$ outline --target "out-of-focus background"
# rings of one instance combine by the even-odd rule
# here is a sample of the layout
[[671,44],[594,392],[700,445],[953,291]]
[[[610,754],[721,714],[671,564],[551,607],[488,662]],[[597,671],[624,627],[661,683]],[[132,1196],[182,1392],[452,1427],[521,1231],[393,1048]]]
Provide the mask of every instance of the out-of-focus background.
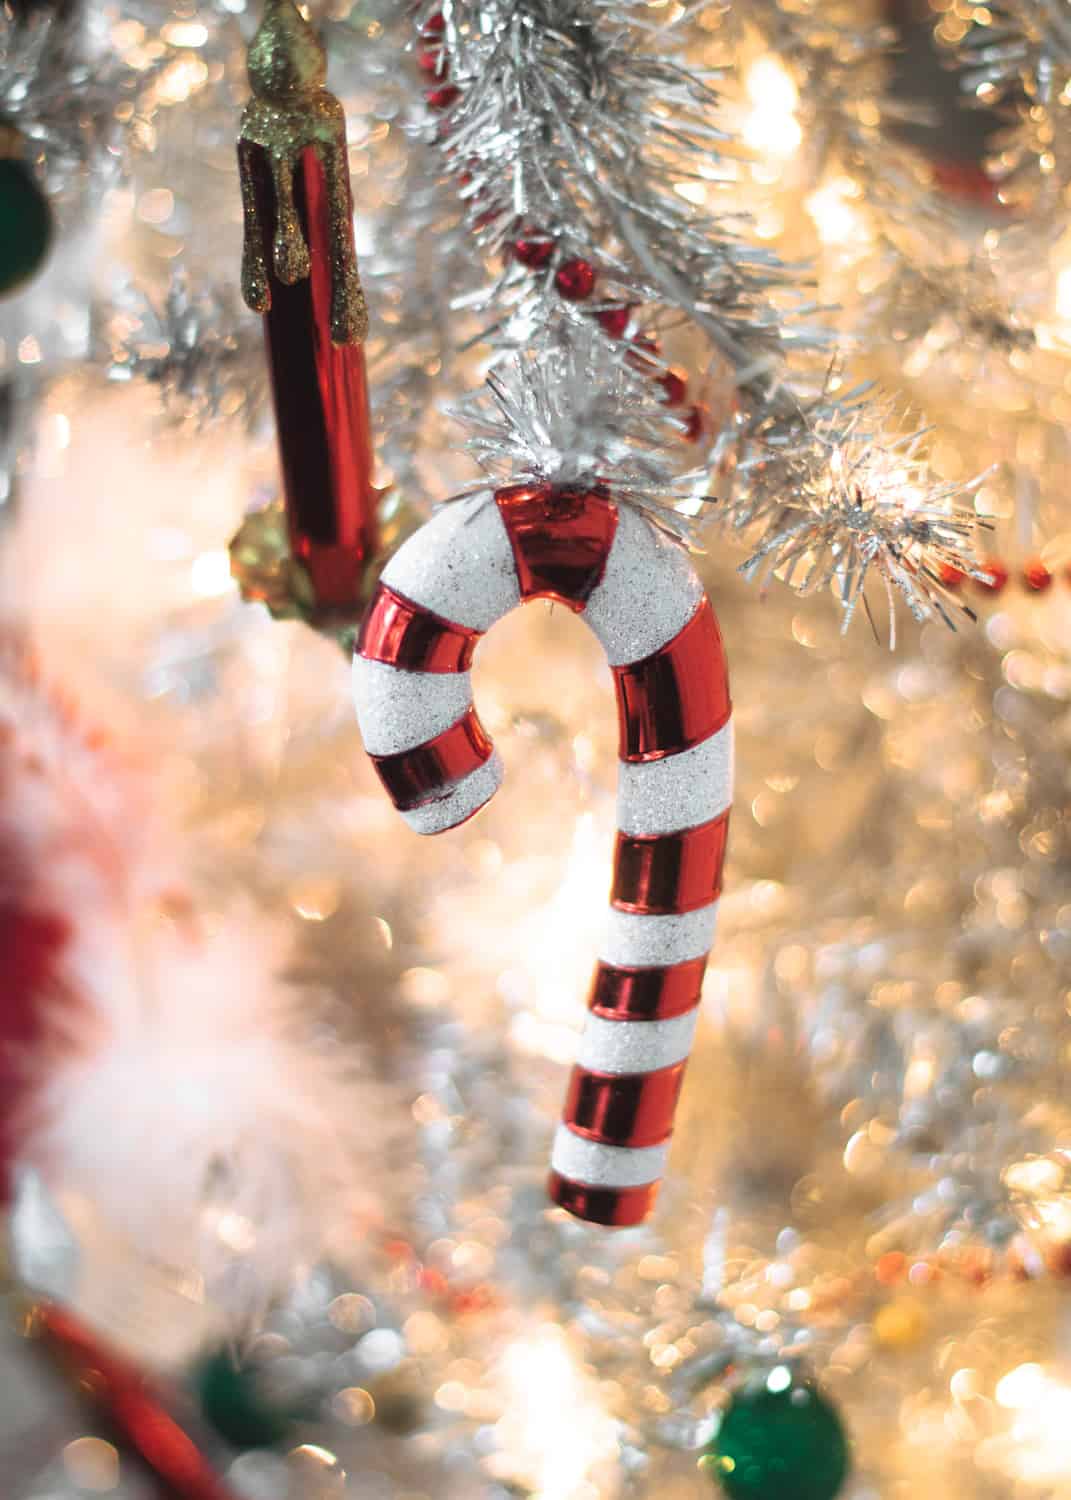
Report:
[[[235,150],[255,14],[241,0],[9,3],[3,21],[0,114],[21,134],[0,172],[6,295],[0,303],[0,1014],[10,1241],[0,1373],[0,1487],[10,1500],[169,1494],[360,1500],[691,1500],[725,1487],[732,1500],[1053,1500],[1071,1493],[1071,851],[1068,840],[1071,573],[1066,426],[1071,414],[1071,10],[1063,0],[852,4],[454,4],[442,12],[462,40],[515,19],[619,29],[628,47],[652,49],[669,21],[690,67],[712,73],[710,172],[664,168],[681,204],[741,220],[743,242],[809,268],[805,320],[833,331],[801,354],[806,377],[839,392],[872,379],[894,400],[892,424],[920,427],[934,484],[964,491],[980,531],[981,580],[946,566],[938,581],[956,630],[896,603],[896,652],[880,574],[845,633],[833,592],[741,578],[749,531],[708,508],[698,560],[730,653],[738,770],[725,890],[665,1186],[650,1224],[612,1233],[547,1206],[543,1182],[611,876],[617,743],[611,675],[596,641],[567,610],[536,604],[496,626],[475,660],[475,695],[508,770],[496,802],[442,840],[420,840],[394,814],[361,747],[338,640],[240,599],[227,547],[243,515],[279,489],[260,320],[239,297],[242,216]],[[372,321],[367,353],[379,484],[415,518],[477,480],[447,406],[484,379],[500,304],[480,289],[526,273],[475,233],[448,156],[446,64],[426,57],[440,21],[375,0],[314,8],[346,119],[358,257]],[[748,448],[731,379],[683,315],[656,328],[701,417],[694,454],[723,508],[773,460]],[[179,1425],[209,1466],[179,1490],[139,1448],[112,1382],[41,1325],[41,1307],[67,1309]],[[544,129],[536,78],[521,127]],[[596,99],[585,149],[603,150]]]

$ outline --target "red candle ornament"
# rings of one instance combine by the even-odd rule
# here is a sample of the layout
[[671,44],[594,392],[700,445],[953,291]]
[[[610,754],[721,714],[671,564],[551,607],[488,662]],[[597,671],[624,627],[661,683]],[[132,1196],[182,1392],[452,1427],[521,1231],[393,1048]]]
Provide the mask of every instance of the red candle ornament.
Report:
[[357,271],[343,109],[325,88],[326,58],[318,38],[290,0],[267,0],[263,21],[249,48],[248,69],[253,96],[244,111],[238,145],[244,216],[242,291],[248,306],[263,314],[291,551],[305,569],[315,611],[329,616],[356,612],[366,565],[377,548],[377,492],[372,485],[373,455],[363,340],[367,332],[367,311]]

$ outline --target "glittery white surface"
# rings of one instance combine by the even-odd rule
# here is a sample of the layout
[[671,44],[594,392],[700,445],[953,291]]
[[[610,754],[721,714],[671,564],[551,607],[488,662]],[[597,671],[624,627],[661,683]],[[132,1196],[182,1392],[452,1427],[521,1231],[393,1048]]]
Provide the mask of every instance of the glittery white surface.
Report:
[[653,654],[674,638],[693,615],[705,592],[683,547],[666,537],[629,506],[619,506],[619,521],[603,580],[589,598],[583,617],[601,641],[611,666],[634,662]]
[[707,906],[686,914],[644,915],[611,910],[599,956],[603,961],[617,965],[647,967],[671,965],[699,957],[707,953],[713,940],[718,904],[716,900]]
[[366,752],[371,755],[386,755],[401,752],[425,743],[448,728],[462,717],[471,703],[471,686],[469,673],[417,673],[355,656],[352,667],[353,696],[360,730]]
[[617,827],[626,834],[653,834],[674,832],[702,824],[721,814],[731,804],[733,779],[733,739],[731,719],[721,730],[700,744],[680,753],[660,760],[640,763],[621,762],[618,774]]
[[648,1184],[663,1177],[669,1145],[639,1148],[618,1147],[592,1141],[578,1135],[563,1124],[558,1127],[554,1140],[551,1166],[565,1178],[598,1186],[625,1188]]
[[576,1061],[579,1065],[596,1071],[615,1074],[645,1073],[678,1063],[689,1055],[698,1016],[698,1006],[688,1013],[662,1021],[616,1021],[589,1014],[579,1047]]
[[483,632],[521,602],[513,552],[499,512],[488,491],[445,506],[406,541],[383,571],[382,581],[409,599],[451,622]]
[[486,763],[445,790],[443,795],[420,807],[405,811],[401,814],[410,827],[417,833],[429,835],[445,831],[462,823],[490,799],[501,783],[504,770],[499,755],[495,751]]

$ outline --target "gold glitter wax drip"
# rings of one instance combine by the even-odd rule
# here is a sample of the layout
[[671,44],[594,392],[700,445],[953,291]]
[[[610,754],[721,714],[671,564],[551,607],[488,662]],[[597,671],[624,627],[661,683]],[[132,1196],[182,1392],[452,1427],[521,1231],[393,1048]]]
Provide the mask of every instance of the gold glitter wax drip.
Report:
[[271,250],[273,269],[278,280],[289,286],[310,275],[310,257],[294,202],[293,177],[302,152],[312,146],[322,166],[327,193],[331,267],[331,339],[336,344],[359,343],[367,336],[368,318],[354,251],[344,115],[339,101],[325,88],[326,56],[318,37],[290,0],[267,0],[263,20],[250,45],[247,64],[253,96],[243,114],[238,148],[244,219],[242,290],[247,306],[263,314],[271,304],[264,232],[255,191],[252,147],[264,150],[270,167],[276,224]]

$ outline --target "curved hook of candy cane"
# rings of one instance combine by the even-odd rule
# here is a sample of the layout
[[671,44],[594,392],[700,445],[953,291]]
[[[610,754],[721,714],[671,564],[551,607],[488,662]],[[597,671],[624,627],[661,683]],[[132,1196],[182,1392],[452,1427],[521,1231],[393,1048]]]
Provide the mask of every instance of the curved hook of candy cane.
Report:
[[692,1042],[706,958],[714,933],[732,790],[731,710],[724,650],[712,609],[685,551],[634,510],[614,503],[606,493],[529,484],[471,497],[443,508],[399,549],[384,571],[365,618],[354,663],[354,694],[363,742],[392,800],[415,831],[432,834],[461,824],[489,800],[502,779],[502,765],[472,706],[469,669],[479,637],[517,605],[535,597],[558,600],[578,612],[599,638],[615,676],[620,732],[617,837],[609,917],[590,994],[588,1016],[552,1153],[550,1197],[583,1220],[621,1226],[641,1222],[649,1213],[663,1175],[676,1103]]

